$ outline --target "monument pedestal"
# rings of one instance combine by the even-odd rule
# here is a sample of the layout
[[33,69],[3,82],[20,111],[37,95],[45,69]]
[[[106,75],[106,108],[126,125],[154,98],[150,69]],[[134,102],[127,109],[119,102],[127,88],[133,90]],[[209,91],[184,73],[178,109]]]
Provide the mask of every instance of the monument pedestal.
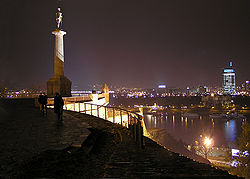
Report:
[[59,75],[54,75],[54,76],[50,78],[47,82],[47,93],[48,97],[54,97],[56,93],[59,93],[61,96],[66,97],[70,97],[71,95],[71,82],[67,77]]

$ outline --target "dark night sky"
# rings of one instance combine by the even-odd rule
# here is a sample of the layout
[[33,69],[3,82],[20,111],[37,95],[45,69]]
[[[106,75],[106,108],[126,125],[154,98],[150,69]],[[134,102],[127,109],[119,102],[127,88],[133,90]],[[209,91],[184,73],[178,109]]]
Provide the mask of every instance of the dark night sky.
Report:
[[[65,75],[80,89],[89,89],[91,85],[105,83],[115,86],[140,87],[151,88],[162,82],[170,86],[182,87],[203,84],[213,86],[221,85],[221,76],[222,68],[228,65],[229,58],[232,58],[236,72],[238,84],[250,78],[250,0],[143,0],[62,0],[63,16],[63,28],[67,33],[65,37]],[[56,0],[0,0],[0,31],[1,35],[0,46],[0,71],[1,81],[9,81],[21,87],[26,87],[38,83],[45,83],[53,75],[54,37],[51,33],[56,28],[55,15],[57,8]]]

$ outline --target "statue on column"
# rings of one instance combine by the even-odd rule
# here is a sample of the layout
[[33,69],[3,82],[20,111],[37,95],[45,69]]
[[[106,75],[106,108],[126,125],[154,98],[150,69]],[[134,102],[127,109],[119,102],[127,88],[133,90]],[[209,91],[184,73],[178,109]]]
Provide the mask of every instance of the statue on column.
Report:
[[56,30],[53,31],[52,34],[55,35],[55,39],[54,58],[54,74],[47,82],[47,93],[48,97],[53,97],[58,93],[62,96],[67,97],[71,96],[71,81],[65,76],[64,75],[64,43],[63,39],[65,34],[67,33],[62,30],[62,19],[63,17],[60,6],[58,4],[58,9],[56,13]]
[[62,16],[63,18],[62,13],[60,8],[58,8],[58,13],[57,11],[56,15],[57,29],[61,29],[62,27]]

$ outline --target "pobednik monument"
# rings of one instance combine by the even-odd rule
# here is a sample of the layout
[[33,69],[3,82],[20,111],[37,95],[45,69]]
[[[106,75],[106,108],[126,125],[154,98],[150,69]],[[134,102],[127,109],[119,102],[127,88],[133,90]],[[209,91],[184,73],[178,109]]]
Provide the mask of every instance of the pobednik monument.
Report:
[[58,93],[63,96],[66,97],[71,96],[71,82],[68,78],[64,76],[64,47],[63,36],[67,33],[63,31],[62,30],[62,13],[60,9],[59,7],[57,12],[56,15],[57,29],[51,33],[55,35],[55,40],[54,59],[54,76],[50,78],[47,82],[47,93],[48,97],[54,97],[56,93]]

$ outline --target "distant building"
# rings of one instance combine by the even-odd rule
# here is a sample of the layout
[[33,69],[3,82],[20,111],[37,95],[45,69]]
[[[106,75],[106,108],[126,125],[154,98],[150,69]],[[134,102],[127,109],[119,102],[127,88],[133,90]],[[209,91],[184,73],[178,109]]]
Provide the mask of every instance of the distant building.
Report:
[[250,92],[250,83],[248,79],[247,81],[243,82],[240,87],[240,91],[244,93],[242,94],[249,94]]
[[223,71],[223,94],[225,94],[234,95],[236,91],[235,73],[234,69],[232,67],[232,62],[230,62],[230,66],[229,68],[225,68]]
[[197,90],[198,95],[205,95],[208,91],[208,87],[206,86],[199,86]]
[[166,96],[167,90],[167,86],[164,84],[159,84],[158,87],[157,91],[160,96]]
[[211,106],[229,106],[232,102],[232,96],[218,95],[204,95],[201,100],[204,106],[210,107]]

